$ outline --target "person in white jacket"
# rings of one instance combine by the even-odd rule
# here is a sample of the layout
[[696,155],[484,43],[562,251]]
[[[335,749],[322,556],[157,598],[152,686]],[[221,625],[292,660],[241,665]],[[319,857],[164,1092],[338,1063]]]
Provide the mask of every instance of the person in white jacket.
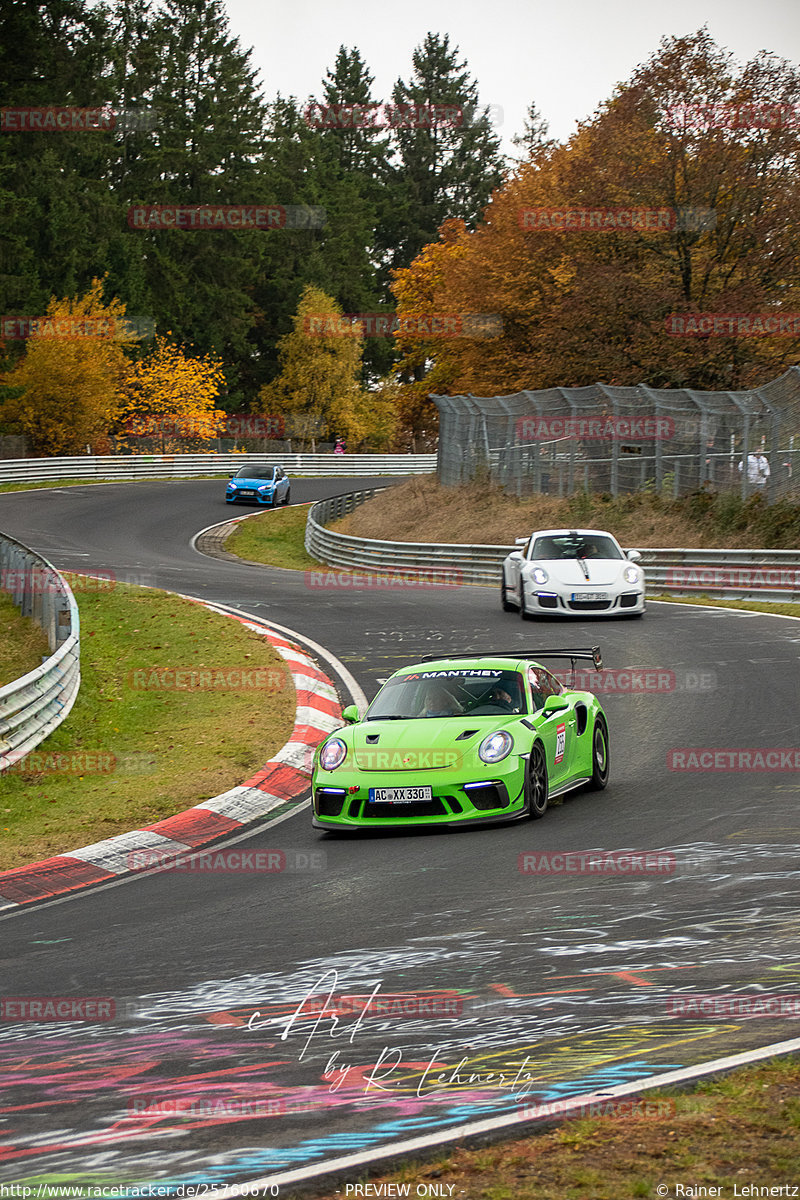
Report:
[[[770,474],[770,469],[768,460],[762,451],[748,453],[747,460],[747,479],[750,484],[759,488],[765,488]],[[741,460],[738,465],[738,471],[742,472],[744,464]]]

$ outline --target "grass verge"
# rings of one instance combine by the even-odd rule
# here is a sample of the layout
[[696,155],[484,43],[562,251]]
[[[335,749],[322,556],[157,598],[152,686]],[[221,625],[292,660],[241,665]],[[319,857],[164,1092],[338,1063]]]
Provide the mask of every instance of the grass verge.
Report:
[[308,505],[298,505],[267,511],[240,523],[225,543],[225,550],[242,558],[267,565],[299,570],[319,569],[319,562],[306,553],[304,542]]
[[38,624],[28,617],[23,617],[8,592],[0,591],[0,687],[12,682],[41,665],[43,658],[50,653],[47,638]]
[[719,599],[704,595],[697,597],[685,597],[662,594],[649,596],[648,600],[712,607],[727,608],[795,617],[800,619],[800,603],[788,603],[756,600]]
[[0,798],[0,870],[20,865],[155,822],[235,786],[270,758],[288,738],[294,723],[295,699],[290,673],[266,639],[236,622],[169,593],[119,584],[111,590],[92,591],[93,581],[66,574],[76,590],[81,622],[81,686],[77,701],[64,723],[18,766],[3,774]]
[[[355,1176],[347,1183],[371,1183],[360,1195],[403,1195],[430,1194],[470,1200],[637,1200],[642,1197],[711,1196],[726,1198],[760,1195],[790,1195],[800,1176],[800,1062],[797,1058],[768,1062],[700,1085],[690,1094],[651,1093],[612,1115],[566,1120],[556,1129],[477,1149],[445,1149],[439,1159],[420,1163],[411,1160],[393,1172]],[[325,1200],[342,1200],[345,1184],[334,1190],[314,1192]],[[781,1193],[756,1189],[783,1186]]]

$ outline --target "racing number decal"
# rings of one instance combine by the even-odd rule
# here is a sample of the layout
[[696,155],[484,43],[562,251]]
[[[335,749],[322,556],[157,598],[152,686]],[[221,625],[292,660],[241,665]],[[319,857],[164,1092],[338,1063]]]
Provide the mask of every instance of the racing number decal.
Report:
[[559,724],[556,729],[556,750],[554,762],[557,764],[562,761],[565,753],[566,733],[566,724]]

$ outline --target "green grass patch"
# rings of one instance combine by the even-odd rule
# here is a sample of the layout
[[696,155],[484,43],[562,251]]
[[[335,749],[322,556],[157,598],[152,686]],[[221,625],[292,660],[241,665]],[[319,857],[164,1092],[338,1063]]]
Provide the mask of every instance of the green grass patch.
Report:
[[[110,591],[92,591],[77,585],[81,625],[81,689],[69,717],[21,765],[3,774],[0,798],[0,868],[4,869],[75,848],[162,819],[241,783],[284,745],[294,725],[295,695],[288,669],[264,637],[193,602],[163,592],[119,584]],[[244,686],[236,689],[237,671],[251,672]],[[174,688],[174,669],[185,671]]]
[[240,523],[225,543],[225,549],[241,558],[267,565],[299,570],[319,569],[319,562],[307,554],[304,545],[305,530],[309,505],[299,505],[267,511]]
[[[361,1173],[357,1182],[372,1184],[372,1194],[379,1194],[378,1186],[409,1184],[412,1196],[420,1185],[439,1185],[442,1194],[477,1200],[631,1200],[660,1194],[674,1199],[676,1194],[729,1197],[747,1195],[744,1184],[765,1188],[792,1185],[800,1173],[800,1059],[779,1060],[742,1070],[701,1085],[692,1093],[651,1093],[614,1115],[567,1120],[557,1128],[475,1150],[457,1147],[433,1162],[407,1161],[391,1173]],[[314,1192],[322,1200],[341,1200],[341,1189]],[[289,1192],[285,1200],[297,1200],[296,1193]]]
[[23,617],[8,592],[0,591],[0,687],[12,682],[38,667],[50,652],[47,638],[38,624],[29,617]]

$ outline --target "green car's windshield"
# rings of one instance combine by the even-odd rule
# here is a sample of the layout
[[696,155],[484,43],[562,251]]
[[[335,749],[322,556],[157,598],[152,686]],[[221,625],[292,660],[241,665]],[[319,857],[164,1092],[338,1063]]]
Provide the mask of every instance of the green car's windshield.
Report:
[[531,560],[548,561],[562,559],[575,559],[579,558],[596,559],[621,559],[625,556],[609,537],[597,534],[585,536],[557,535],[542,536],[535,539],[530,556]]
[[461,716],[495,716],[526,713],[525,693],[521,677],[517,671],[486,668],[453,668],[414,672],[388,680],[367,710],[365,720],[427,718]]

